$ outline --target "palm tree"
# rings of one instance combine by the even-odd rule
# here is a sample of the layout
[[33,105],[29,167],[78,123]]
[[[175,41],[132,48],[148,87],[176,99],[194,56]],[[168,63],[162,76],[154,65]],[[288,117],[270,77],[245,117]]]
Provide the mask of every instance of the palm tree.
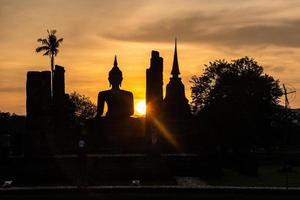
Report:
[[[53,75],[54,69],[54,57],[58,54],[59,50],[58,49],[63,40],[63,38],[57,39],[56,35],[56,30],[47,30],[48,34],[48,38],[39,38],[37,41],[41,43],[43,45],[38,47],[37,46],[36,51],[37,53],[42,52],[44,52],[43,56],[49,56],[51,60],[51,73],[52,79],[53,79]],[[53,84],[53,80],[52,82]]]

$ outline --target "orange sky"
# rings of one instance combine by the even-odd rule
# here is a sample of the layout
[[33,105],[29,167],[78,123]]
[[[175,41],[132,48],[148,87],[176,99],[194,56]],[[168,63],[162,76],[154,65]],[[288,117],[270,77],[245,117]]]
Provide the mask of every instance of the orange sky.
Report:
[[[109,0],[0,0],[0,70],[1,74],[0,85],[0,110],[25,114],[25,79],[27,70],[50,70],[50,61],[47,57],[35,53],[35,48],[39,45],[35,39],[46,36],[46,29],[57,29],[57,37],[63,37],[64,41],[59,54],[56,59],[56,63],[66,67],[66,92],[76,91],[90,97],[95,103],[98,91],[108,89],[107,75],[112,66],[114,55],[118,54],[118,61],[124,77],[122,88],[134,92],[135,102],[145,98],[145,70],[149,65],[151,50],[159,50],[164,60],[164,88],[168,80],[173,57],[174,39],[175,35],[179,41],[178,46],[179,62],[183,80],[186,88],[186,96],[190,99],[189,80],[192,75],[202,73],[204,64],[217,59],[226,59],[230,60],[245,56],[253,57],[261,64],[265,66],[265,71],[271,75],[299,91],[300,87],[300,1],[296,0],[255,0],[250,1],[238,0],[163,0],[131,0],[125,1]],[[300,94],[291,103],[292,108],[300,107]]]

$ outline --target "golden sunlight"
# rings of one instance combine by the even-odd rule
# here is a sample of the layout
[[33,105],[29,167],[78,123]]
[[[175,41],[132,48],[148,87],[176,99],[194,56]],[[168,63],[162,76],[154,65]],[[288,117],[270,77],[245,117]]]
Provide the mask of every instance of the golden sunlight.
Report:
[[142,100],[138,101],[139,102],[135,105],[135,109],[138,115],[145,115],[146,111],[146,104],[145,100]]

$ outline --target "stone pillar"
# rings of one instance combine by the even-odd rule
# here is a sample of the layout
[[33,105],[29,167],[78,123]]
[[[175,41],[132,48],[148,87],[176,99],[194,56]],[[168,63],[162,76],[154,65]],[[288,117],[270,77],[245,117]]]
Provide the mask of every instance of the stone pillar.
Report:
[[150,66],[146,71],[146,109],[147,107],[146,116],[146,139],[148,144],[155,145],[158,143],[158,137],[159,131],[155,124],[155,120],[160,120],[160,113],[162,109],[163,97],[163,58],[161,57],[160,56],[158,51],[152,51],[151,55]]
[[64,76],[65,72],[64,67],[57,65],[55,65],[55,68],[53,78],[53,96],[54,116],[54,122],[56,126],[60,127],[62,124],[64,120],[64,114],[65,92],[65,78]]
[[24,145],[25,149],[25,153],[30,156],[38,154],[42,154],[47,151],[47,134],[50,127],[52,114],[51,109],[51,71],[41,71],[43,72],[35,71],[30,71],[27,73],[26,92],[26,114],[27,112],[26,120],[27,132],[24,139],[25,143]]

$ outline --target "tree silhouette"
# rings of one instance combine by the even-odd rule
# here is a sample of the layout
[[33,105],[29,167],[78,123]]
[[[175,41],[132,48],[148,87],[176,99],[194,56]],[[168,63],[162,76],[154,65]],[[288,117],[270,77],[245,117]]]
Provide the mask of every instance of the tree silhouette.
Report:
[[47,30],[48,34],[48,38],[39,38],[37,41],[41,43],[43,45],[38,47],[37,46],[36,51],[37,53],[42,52],[44,52],[43,56],[49,56],[51,60],[51,71],[52,77],[53,79],[54,65],[54,57],[58,54],[59,50],[58,49],[63,40],[63,38],[57,39],[56,35],[56,30]]
[[75,109],[75,118],[77,122],[83,122],[89,119],[91,119],[95,117],[97,109],[97,107],[87,96],[83,95],[80,94],[74,91],[70,95],[70,102],[74,105]]
[[257,142],[261,142],[267,140],[267,130],[270,125],[270,121],[272,116],[278,107],[279,101],[279,97],[283,94],[279,85],[279,81],[268,75],[263,73],[263,68],[253,59],[245,57],[229,62],[222,60],[217,60],[206,65],[204,72],[200,77],[193,76],[191,81],[192,85],[192,106],[194,113],[204,116],[219,135],[220,142],[232,145],[242,146],[246,147],[246,144],[252,145]]

